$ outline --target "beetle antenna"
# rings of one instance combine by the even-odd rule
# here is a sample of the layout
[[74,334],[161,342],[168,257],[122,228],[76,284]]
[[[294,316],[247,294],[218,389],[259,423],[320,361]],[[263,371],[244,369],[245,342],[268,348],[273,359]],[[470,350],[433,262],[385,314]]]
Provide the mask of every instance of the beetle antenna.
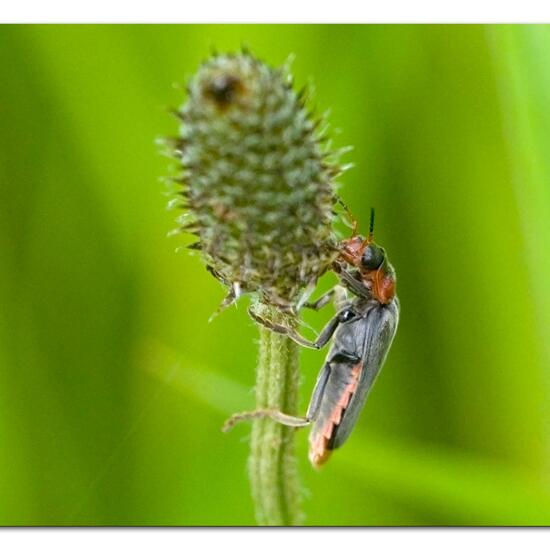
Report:
[[345,211],[348,218],[351,223],[352,231],[352,238],[356,236],[357,234],[358,221],[351,211],[350,209],[340,197],[337,197],[337,202],[342,206]]
[[375,215],[375,211],[374,207],[371,207],[370,214],[370,219],[369,230],[368,241],[372,241],[373,240],[374,228]]

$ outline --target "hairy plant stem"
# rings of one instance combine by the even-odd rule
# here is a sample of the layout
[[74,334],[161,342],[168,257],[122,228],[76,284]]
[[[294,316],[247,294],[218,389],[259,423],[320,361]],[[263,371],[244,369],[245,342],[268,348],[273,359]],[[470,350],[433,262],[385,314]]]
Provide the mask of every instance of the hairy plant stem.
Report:
[[[252,493],[255,505],[257,522],[261,525],[296,525],[301,523],[302,517],[300,502],[301,493],[295,457],[294,435],[295,429],[283,426],[267,418],[253,421],[249,470]],[[297,414],[298,399],[299,371],[298,345],[284,335],[279,334],[260,326],[259,362],[257,370],[256,391],[256,406],[260,409],[276,409],[292,415]],[[271,306],[261,305],[256,310],[258,314],[276,323],[292,325],[293,319]]]

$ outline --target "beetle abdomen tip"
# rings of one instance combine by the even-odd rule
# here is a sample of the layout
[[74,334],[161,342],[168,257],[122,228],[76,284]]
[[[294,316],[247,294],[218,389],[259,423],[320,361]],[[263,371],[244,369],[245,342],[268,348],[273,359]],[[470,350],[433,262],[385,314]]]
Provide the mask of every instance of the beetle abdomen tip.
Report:
[[326,448],[326,440],[325,442],[325,446],[318,448],[312,448],[309,454],[309,458],[312,465],[316,468],[318,468],[328,461],[333,450]]

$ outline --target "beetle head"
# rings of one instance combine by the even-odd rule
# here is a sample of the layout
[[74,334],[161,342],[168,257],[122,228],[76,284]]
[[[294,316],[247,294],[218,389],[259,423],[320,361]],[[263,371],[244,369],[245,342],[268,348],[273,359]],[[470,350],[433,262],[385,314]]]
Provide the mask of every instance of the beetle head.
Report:
[[366,238],[355,234],[341,243],[341,259],[358,269],[364,283],[372,293],[373,297],[382,303],[388,303],[395,296],[395,272],[388,260],[384,249],[375,243],[373,234],[374,224],[374,209],[371,209],[371,214],[369,234]]
[[369,242],[364,249],[360,261],[361,267],[368,271],[376,270],[382,267],[385,259],[385,250],[381,247],[375,244],[374,242]]

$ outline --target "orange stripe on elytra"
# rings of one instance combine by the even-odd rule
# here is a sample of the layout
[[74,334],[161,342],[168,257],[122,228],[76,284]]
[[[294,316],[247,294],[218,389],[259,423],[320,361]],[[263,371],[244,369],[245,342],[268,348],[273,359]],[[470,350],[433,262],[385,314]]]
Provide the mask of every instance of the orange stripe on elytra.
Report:
[[352,378],[345,388],[340,398],[319,434],[311,443],[309,456],[311,461],[314,466],[319,466],[328,460],[331,451],[327,446],[332,436],[335,426],[339,425],[341,421],[343,413],[349,404],[350,399],[356,391],[362,367],[362,363],[358,363],[353,367],[351,372]]

